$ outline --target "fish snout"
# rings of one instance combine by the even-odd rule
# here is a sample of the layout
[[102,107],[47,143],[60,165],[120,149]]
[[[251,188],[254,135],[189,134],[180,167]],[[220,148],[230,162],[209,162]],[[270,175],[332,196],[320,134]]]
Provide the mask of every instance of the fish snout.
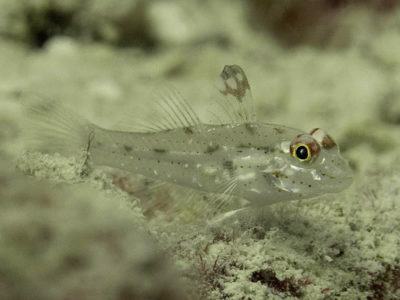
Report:
[[328,164],[325,165],[321,173],[328,188],[329,189],[336,192],[343,190],[347,188],[352,184],[353,180],[353,171],[349,165],[348,162],[343,159],[335,161],[332,161]]

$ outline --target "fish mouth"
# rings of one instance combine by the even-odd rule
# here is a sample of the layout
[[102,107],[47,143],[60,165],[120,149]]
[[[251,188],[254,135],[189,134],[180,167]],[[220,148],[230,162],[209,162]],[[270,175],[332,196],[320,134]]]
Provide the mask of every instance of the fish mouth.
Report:
[[335,166],[331,165],[325,166],[326,174],[321,173],[323,176],[322,180],[322,184],[326,184],[326,190],[330,192],[339,192],[348,188],[352,184],[353,180],[353,171],[350,167],[346,161],[342,161],[339,165]]
[[328,184],[326,186],[326,191],[334,193],[335,192],[339,192],[344,190],[351,186],[353,182],[353,177],[351,176],[346,176],[344,177],[339,177]]

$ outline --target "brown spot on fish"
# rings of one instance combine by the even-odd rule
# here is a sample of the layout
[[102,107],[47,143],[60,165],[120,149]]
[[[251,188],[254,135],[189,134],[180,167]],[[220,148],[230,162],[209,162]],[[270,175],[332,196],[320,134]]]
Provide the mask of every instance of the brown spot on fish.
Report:
[[155,148],[154,147],[153,151],[159,153],[164,153],[167,151],[165,149]]
[[255,148],[260,151],[264,151],[265,155],[267,153],[274,152],[275,149],[268,146],[259,146]]
[[[275,151],[275,148],[267,147],[269,146],[252,146],[251,142],[250,144],[249,142],[248,145],[242,143],[238,145],[237,148],[242,149],[255,149],[259,151],[264,151],[265,154],[270,153]],[[238,150],[236,151],[240,153],[244,151],[241,150]]]
[[322,144],[325,149],[330,149],[336,146],[337,145],[330,136],[328,136],[323,139]]
[[326,149],[330,149],[336,146],[337,145],[335,142],[326,132],[319,128],[316,128],[312,130],[310,134],[322,147]]
[[219,144],[212,144],[208,146],[204,153],[211,154],[216,151],[220,148]]
[[282,174],[278,171],[276,171],[272,173],[276,178],[279,178],[281,175]]
[[227,161],[223,161],[223,166],[224,168],[229,170],[233,170],[233,161],[229,160],[225,160]]
[[126,152],[130,152],[134,149],[133,148],[127,145],[125,145],[123,146]]
[[249,146],[242,143],[238,145],[237,148],[244,148],[248,149],[252,147],[249,147]]
[[223,168],[229,171],[230,176],[234,177],[234,171],[235,167],[234,169],[233,161],[229,160],[225,161],[223,161]]
[[193,128],[188,127],[184,127],[183,129],[185,134],[189,135],[194,133],[192,129]]
[[274,129],[276,133],[281,134],[285,131],[281,128],[275,127],[272,129]]
[[245,128],[249,134],[250,133],[252,135],[254,135],[256,131],[256,129],[253,125],[249,123],[245,123]]

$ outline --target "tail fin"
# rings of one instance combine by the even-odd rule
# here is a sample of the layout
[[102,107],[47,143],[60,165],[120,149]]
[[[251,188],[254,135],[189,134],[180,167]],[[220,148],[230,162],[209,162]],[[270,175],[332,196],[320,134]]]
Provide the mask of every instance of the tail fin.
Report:
[[64,155],[69,155],[74,154],[86,148],[95,126],[91,123],[68,108],[60,104],[53,102],[43,102],[25,105],[24,110],[24,119],[22,128],[27,150],[34,150],[42,152],[51,153],[57,152]]

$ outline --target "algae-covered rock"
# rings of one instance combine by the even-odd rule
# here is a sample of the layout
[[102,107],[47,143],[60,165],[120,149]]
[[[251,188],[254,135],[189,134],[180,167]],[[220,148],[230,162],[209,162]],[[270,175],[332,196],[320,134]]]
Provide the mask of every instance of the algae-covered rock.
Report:
[[11,38],[24,42],[34,47],[41,47],[51,38],[58,35],[72,36],[84,40],[99,40],[116,45],[135,45],[143,47],[150,47],[155,43],[148,30],[148,23],[146,19],[146,2],[141,0],[134,1],[130,0],[118,1],[118,5],[112,2],[94,0],[88,1],[56,1],[50,0],[28,1],[11,1],[0,1],[0,33]]
[[176,275],[172,269],[165,254],[156,243],[142,229],[142,216],[133,210],[128,209],[127,203],[110,198],[99,192],[83,186],[61,186],[53,187],[47,182],[24,178],[8,170],[11,165],[0,162],[0,169],[0,299],[184,299],[184,294]]
[[[68,1],[56,0],[14,1],[0,0],[0,299],[182,299],[186,288],[195,299],[395,299],[399,298],[399,237],[400,61],[400,10],[396,1],[299,1],[213,1],[179,0]],[[354,184],[342,193],[248,210],[213,226],[206,226],[195,208],[199,204],[212,203],[214,199],[180,192],[176,187],[150,182],[134,174],[89,165],[85,151],[77,157],[32,152],[21,154],[23,133],[21,107],[30,103],[31,97],[59,102],[74,107],[77,113],[104,128],[115,129],[122,123],[130,130],[140,123],[155,129],[157,93],[165,85],[172,85],[187,99],[202,120],[208,120],[214,113],[207,104],[215,102],[215,82],[224,65],[238,64],[245,70],[249,80],[259,121],[294,127],[308,132],[316,127],[325,129],[336,142],[354,170]],[[180,203],[172,215],[167,208]]]

